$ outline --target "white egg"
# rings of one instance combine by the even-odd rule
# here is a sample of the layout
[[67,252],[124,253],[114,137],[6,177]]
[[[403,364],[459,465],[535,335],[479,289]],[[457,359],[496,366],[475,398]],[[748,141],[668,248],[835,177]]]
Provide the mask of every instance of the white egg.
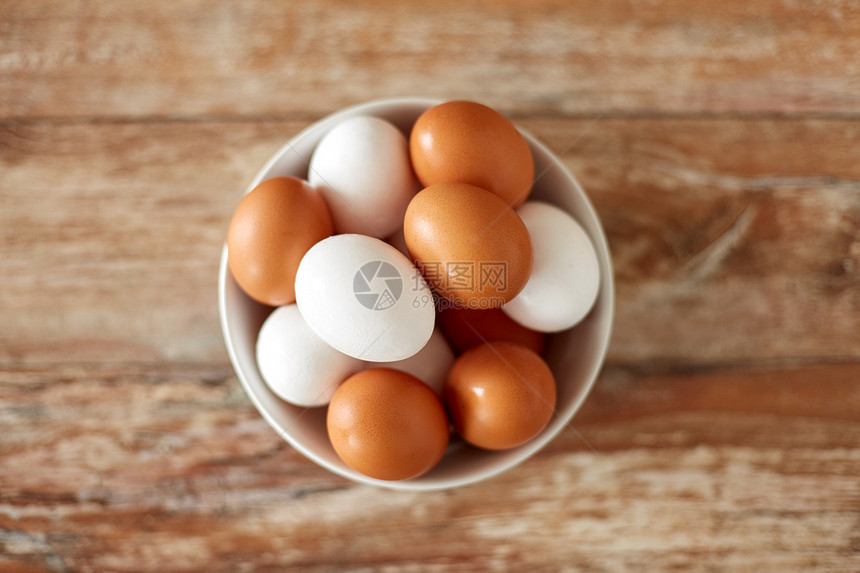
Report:
[[295,287],[298,307],[310,328],[323,340],[341,352],[366,361],[386,362],[407,359],[423,348],[433,332],[435,321],[435,310],[431,292],[421,274],[407,258],[390,245],[379,239],[359,234],[345,234],[330,237],[316,244],[305,254],[298,268]]
[[324,342],[308,327],[295,304],[275,308],[261,327],[257,340],[256,351],[258,367],[261,375],[271,390],[280,398],[295,405],[306,407],[322,406],[328,404],[340,383],[363,367],[363,363],[336,350]]
[[402,225],[407,206],[419,187],[411,165],[406,137],[391,123],[376,117],[360,116],[343,121],[325,135],[316,148],[310,160],[308,178],[310,183],[321,190],[331,211],[335,232],[340,233],[358,233],[381,238],[390,235]]
[[437,394],[441,396],[446,376],[455,359],[455,355],[445,338],[437,328],[425,346],[413,356],[400,361],[384,363],[370,363],[369,367],[385,367],[397,369],[411,374],[432,388]]
[[528,201],[516,210],[527,227],[532,242],[534,262],[532,272],[526,285],[518,295],[502,307],[505,313],[521,325],[534,330],[545,332],[557,332],[574,326],[586,316],[596,301],[600,283],[599,263],[593,244],[584,230],[568,213],[552,205],[536,201]]

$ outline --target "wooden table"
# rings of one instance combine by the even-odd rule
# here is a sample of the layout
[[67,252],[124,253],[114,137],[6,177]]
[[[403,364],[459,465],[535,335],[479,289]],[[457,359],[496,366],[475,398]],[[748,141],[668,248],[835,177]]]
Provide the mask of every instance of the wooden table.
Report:
[[[805,1],[489,2],[452,1],[396,3],[179,1],[115,2],[0,0],[0,571],[370,571],[860,571],[860,16],[854,0]],[[344,105],[398,94],[475,99],[495,107],[544,140],[583,182],[604,222],[613,253],[618,291],[616,323],[605,371],[572,425],[592,447],[568,430],[524,465],[479,485],[435,493],[400,493],[356,485],[317,467],[283,442],[255,411],[234,376],[221,338],[216,307],[216,269],[228,222],[246,183],[285,137]]]

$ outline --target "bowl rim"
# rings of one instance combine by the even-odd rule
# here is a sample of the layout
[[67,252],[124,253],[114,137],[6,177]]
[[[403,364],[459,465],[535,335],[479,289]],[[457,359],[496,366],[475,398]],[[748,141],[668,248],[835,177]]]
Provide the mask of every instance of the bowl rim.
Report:
[[[228,248],[225,241],[222,246],[218,275],[218,304],[221,329],[232,367],[246,395],[263,418],[287,443],[313,462],[335,474],[355,482],[404,491],[431,491],[448,489],[476,483],[491,478],[511,469],[531,457],[559,435],[571,422],[592,390],[605,361],[614,325],[615,301],[614,273],[609,245],[600,219],[590,199],[578,181],[562,162],[560,158],[541,141],[529,132],[513,122],[522,135],[558,169],[579,194],[589,218],[594,221],[596,233],[589,232],[602,267],[607,270],[601,278],[601,296],[608,297],[605,334],[598,341],[598,355],[585,382],[575,399],[562,412],[557,409],[553,427],[540,434],[522,446],[518,454],[491,467],[459,478],[449,478],[443,482],[428,482],[412,480],[389,481],[372,478],[354,471],[346,471],[318,455],[310,448],[298,440],[279,424],[257,396],[245,373],[231,339],[227,303]],[[396,97],[371,100],[342,108],[314,121],[290,138],[271,156],[256,174],[244,191],[243,197],[265,179],[284,154],[294,152],[295,143],[319,129],[320,124],[329,123],[343,116],[349,116],[384,107],[407,105],[431,107],[449,100],[424,97]]]

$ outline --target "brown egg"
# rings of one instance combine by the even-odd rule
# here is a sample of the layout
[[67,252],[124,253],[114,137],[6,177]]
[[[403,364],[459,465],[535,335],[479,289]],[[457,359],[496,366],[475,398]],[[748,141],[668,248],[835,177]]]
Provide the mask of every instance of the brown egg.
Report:
[[458,351],[462,352],[474,346],[487,342],[505,341],[518,343],[539,354],[543,352],[545,340],[545,335],[540,332],[534,331],[518,324],[500,309],[477,310],[452,308],[442,311],[437,318],[443,332],[448,340]]
[[397,480],[417,477],[432,468],[442,457],[448,445],[449,435],[448,421],[442,403],[431,388],[410,374],[389,368],[372,368],[354,375],[342,383],[332,398],[327,414],[327,429],[333,447],[344,462],[357,471],[374,478],[386,480]]
[[526,140],[509,120],[489,107],[470,101],[451,101],[430,108],[420,116],[414,125],[410,137],[410,154],[415,172],[424,186],[450,182],[464,182],[489,190],[515,208],[529,196],[534,177],[534,162]]
[[468,442],[479,447],[492,450],[508,449],[523,444],[538,434],[551,419],[556,404],[556,388],[553,376],[548,366],[536,353],[518,344],[507,342],[493,342],[474,347],[467,351],[456,360],[446,380],[444,395],[455,430]]
[[301,259],[312,246],[333,233],[331,217],[327,205],[319,192],[304,181],[293,177],[277,177],[262,182],[243,198],[233,216],[228,233],[228,259],[230,270],[239,285],[251,298],[274,307],[295,302],[295,277]]
[[517,213],[497,196],[483,189],[464,183],[442,183],[428,187],[417,194],[408,206],[404,222],[404,236],[410,254],[434,290],[456,307],[480,309],[497,308],[514,298],[525,285],[531,272],[533,259],[531,240],[527,229]]

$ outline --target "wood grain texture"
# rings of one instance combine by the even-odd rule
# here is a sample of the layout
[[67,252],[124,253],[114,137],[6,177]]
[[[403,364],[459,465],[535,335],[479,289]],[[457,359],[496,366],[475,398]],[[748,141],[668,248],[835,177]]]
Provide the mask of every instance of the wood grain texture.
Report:
[[0,371],[2,405],[0,455],[5,472],[0,485],[0,539],[6,564],[26,564],[36,571],[128,571],[153,570],[200,571],[273,570],[287,566],[315,572],[373,568],[471,571],[492,570],[719,570],[848,571],[860,566],[860,458],[855,447],[860,437],[858,366],[813,367],[787,370],[736,370],[673,374],[609,367],[574,425],[596,451],[589,449],[574,431],[566,431],[530,462],[488,482],[447,492],[401,493],[359,486],[327,473],[284,444],[249,406],[228,366],[165,366],[17,368]]
[[855,115],[860,107],[860,74],[855,55],[860,52],[860,8],[851,0],[817,2],[769,0],[715,4],[682,0],[588,2],[546,1],[529,3],[447,0],[440,2],[351,3],[343,1],[257,2],[240,8],[233,2],[171,1],[102,3],[84,1],[4,0],[0,53],[0,116],[37,117],[255,116],[263,114],[311,117],[366,99],[412,94],[478,99],[507,113],[536,115],[586,113],[830,113]]
[[[683,0],[393,3],[172,1],[122,2],[0,0],[0,572],[309,571],[857,572],[860,568],[860,73],[860,6],[849,0],[760,0],[714,3]],[[481,484],[443,492],[403,493],[358,486],[320,468],[284,443],[252,407],[232,373],[221,338],[216,306],[216,272],[228,221],[246,184],[285,138],[339,107],[373,98],[415,94],[480,100],[509,115],[555,150],[582,182],[604,222],[616,268],[617,314],[607,365],[575,422],[529,462]]]
[[[676,364],[793,363],[819,360],[840,361],[860,359],[860,166],[855,159],[860,143],[860,124],[823,120],[786,121],[626,120],[530,120],[521,123],[559,153],[588,191],[607,229],[618,286],[617,318],[610,359],[625,362],[662,360]],[[203,122],[60,124],[7,124],[0,140],[4,208],[0,213],[0,260],[6,276],[0,296],[0,357],[12,362],[225,360],[216,311],[216,269],[228,222],[246,184],[269,155],[306,123]]]

